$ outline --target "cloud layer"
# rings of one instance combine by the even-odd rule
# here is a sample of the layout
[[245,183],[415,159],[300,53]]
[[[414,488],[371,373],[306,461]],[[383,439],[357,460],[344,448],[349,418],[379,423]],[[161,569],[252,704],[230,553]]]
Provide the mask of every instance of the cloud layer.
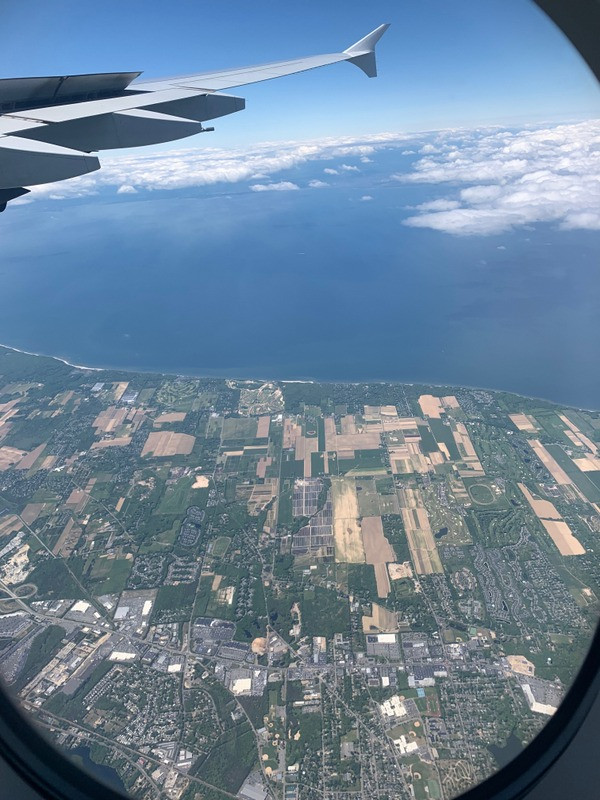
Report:
[[[58,199],[79,197],[97,194],[100,190],[113,188],[118,194],[133,194],[141,191],[164,190],[257,180],[252,189],[256,191],[288,189],[266,179],[279,172],[310,162],[352,157],[365,158],[379,147],[414,138],[404,134],[381,133],[359,137],[341,137],[305,142],[269,142],[239,149],[193,148],[155,152],[131,151],[131,154],[115,156],[101,153],[102,167],[100,171],[59,183],[33,187],[32,193],[24,198],[25,202],[41,198]],[[341,168],[346,172],[359,171],[355,165],[344,164]],[[331,174],[337,174],[337,170],[325,169]]]
[[445,197],[421,204],[413,210],[417,212],[404,220],[404,225],[434,229],[456,235],[481,235],[498,234],[521,226],[547,222],[554,223],[565,229],[600,229],[600,121],[595,120],[543,129],[518,131],[494,130],[441,134],[435,142],[424,145],[419,152],[423,157],[414,164],[411,173],[393,175],[395,180],[406,183],[467,185],[454,190]]
[[[375,173],[370,178],[370,156],[385,148],[397,148],[398,158],[415,157],[407,172],[392,174],[392,181],[432,186],[431,198],[411,208],[400,222],[411,227],[427,228],[454,235],[491,235],[538,223],[552,223],[564,229],[600,229],[600,120],[519,131],[498,129],[454,130],[416,134],[383,133],[360,137],[342,137],[304,142],[268,142],[238,149],[194,148],[162,151],[137,151],[117,156],[102,155],[101,171],[60,183],[34,187],[31,194],[19,199],[15,203],[31,202],[37,198],[58,199],[80,197],[109,192],[132,196],[151,191],[247,182],[252,192],[274,192],[324,188],[336,184],[347,175],[360,175],[363,202],[373,198],[369,191],[383,179]],[[319,167],[302,181],[276,178],[277,174],[311,162]]]

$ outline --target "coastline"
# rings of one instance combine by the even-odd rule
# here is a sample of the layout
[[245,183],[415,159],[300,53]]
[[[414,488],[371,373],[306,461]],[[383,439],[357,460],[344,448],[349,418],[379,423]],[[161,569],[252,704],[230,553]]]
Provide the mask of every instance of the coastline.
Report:
[[15,352],[32,356],[44,358],[49,358],[61,362],[67,366],[85,371],[100,372],[106,371],[106,368],[95,367],[91,367],[83,365],[75,364],[63,358],[57,356],[34,352],[25,350],[1,343],[0,342],[0,347]]
[[238,376],[190,373],[186,373],[157,369],[144,369],[129,367],[117,367],[113,366],[95,367],[77,364],[58,356],[29,351],[2,343],[0,347],[15,352],[36,357],[53,359],[75,369],[90,372],[99,373],[108,371],[153,374],[183,378],[198,379],[208,378],[224,380],[241,381],[253,381],[272,382],[286,384],[344,384],[355,386],[366,384],[383,384],[412,386],[416,384],[436,388],[468,389],[474,391],[485,391],[494,394],[510,394],[528,400],[536,400],[551,404],[556,406],[594,413],[600,411],[600,405],[596,408],[592,408],[533,395],[529,395],[508,389],[500,389],[467,384],[439,383],[432,381],[427,381],[376,379],[360,381],[321,379],[282,379],[267,377],[242,378]]

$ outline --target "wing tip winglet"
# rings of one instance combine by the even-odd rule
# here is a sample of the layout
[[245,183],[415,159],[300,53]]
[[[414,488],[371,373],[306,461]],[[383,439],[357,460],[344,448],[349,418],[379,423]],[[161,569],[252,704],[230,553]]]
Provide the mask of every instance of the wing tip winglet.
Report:
[[356,65],[369,77],[377,77],[377,72],[375,52],[375,45],[391,25],[387,23],[381,25],[346,49],[344,53],[348,55],[348,61]]
[[357,55],[364,54],[365,52],[374,51],[375,46],[380,39],[390,26],[390,23],[386,23],[379,26],[368,34],[343,51],[350,55],[356,54]]

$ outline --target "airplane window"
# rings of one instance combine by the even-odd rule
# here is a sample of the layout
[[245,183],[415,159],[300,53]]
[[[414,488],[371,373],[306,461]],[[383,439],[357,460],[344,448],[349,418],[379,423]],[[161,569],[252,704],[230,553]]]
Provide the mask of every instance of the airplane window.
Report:
[[14,35],[0,53],[0,518],[0,677],[29,722],[63,755],[110,790],[142,800],[363,800],[450,800],[480,785],[553,730],[596,634],[600,596],[600,381],[598,375],[600,112],[598,84],[575,49],[533,2],[519,1],[348,4],[337,0],[281,8],[268,2],[190,3],[101,4],[89,18],[70,0],[43,7],[26,0],[1,10]]

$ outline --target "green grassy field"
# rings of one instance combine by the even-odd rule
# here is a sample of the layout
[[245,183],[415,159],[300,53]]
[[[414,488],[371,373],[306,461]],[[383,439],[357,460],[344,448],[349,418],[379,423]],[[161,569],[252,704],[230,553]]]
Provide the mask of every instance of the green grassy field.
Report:
[[166,487],[160,503],[155,513],[169,515],[179,514],[183,513],[188,506],[194,504],[188,500],[192,491],[191,487],[194,481],[194,477],[186,477]]
[[356,486],[360,512],[364,516],[376,516],[380,515],[380,498],[375,485],[375,480],[368,478],[361,478],[356,480]]
[[211,554],[214,556],[219,558],[224,556],[228,549],[231,542],[231,537],[221,536],[212,542],[211,547]]
[[421,448],[424,453],[431,453],[439,450],[436,440],[427,426],[423,425],[419,425],[418,428],[419,435],[421,436]]
[[489,486],[483,483],[473,483],[468,488],[469,494],[474,503],[485,506],[491,505],[496,501],[493,493]]
[[460,460],[461,457],[457,447],[450,427],[444,424],[441,419],[430,419],[429,424],[432,432],[437,442],[446,444],[451,460]]
[[573,447],[571,440],[566,436],[564,432],[567,427],[565,423],[560,419],[557,413],[548,411],[538,412],[535,418],[538,423],[542,428],[545,433],[549,436],[551,441],[557,441],[566,446]]
[[600,441],[599,435],[600,433],[600,419],[592,417],[591,415],[585,412],[569,409],[564,412],[566,417],[572,421],[579,429],[582,433],[590,438],[594,441]]
[[303,477],[304,473],[304,461],[300,460],[296,461],[295,458],[293,451],[292,453],[286,453],[282,454],[281,473],[281,479],[299,477]]
[[179,518],[172,522],[171,527],[157,533],[147,540],[143,542],[139,549],[139,554],[160,552],[166,550],[171,550],[179,532],[181,524],[181,519]]
[[381,450],[356,450],[354,458],[344,459],[338,458],[338,474],[373,475],[381,474],[385,475],[387,471],[383,463]]
[[589,477],[576,466],[562,448],[558,445],[547,445],[546,448],[559,465],[566,473],[589,501],[595,503],[600,502],[600,487],[595,484]]
[[212,576],[202,576],[199,582],[194,605],[193,613],[193,617],[202,616],[206,615],[208,604],[212,594],[211,589],[213,578]]
[[463,481],[475,508],[500,511],[509,509],[509,504],[504,494],[496,494],[491,484],[485,479],[477,477],[475,478],[464,478]]
[[312,477],[316,477],[323,474],[324,470],[324,457],[322,452],[315,452],[311,454],[311,473]]
[[222,433],[222,439],[224,444],[230,441],[242,441],[248,444],[252,443],[256,436],[258,422],[255,418],[242,417],[240,418],[227,418],[223,420]]
[[90,587],[95,595],[100,595],[121,592],[124,588],[133,563],[133,559],[117,558],[112,559],[106,558],[96,558],[90,572],[90,582],[94,582]]

